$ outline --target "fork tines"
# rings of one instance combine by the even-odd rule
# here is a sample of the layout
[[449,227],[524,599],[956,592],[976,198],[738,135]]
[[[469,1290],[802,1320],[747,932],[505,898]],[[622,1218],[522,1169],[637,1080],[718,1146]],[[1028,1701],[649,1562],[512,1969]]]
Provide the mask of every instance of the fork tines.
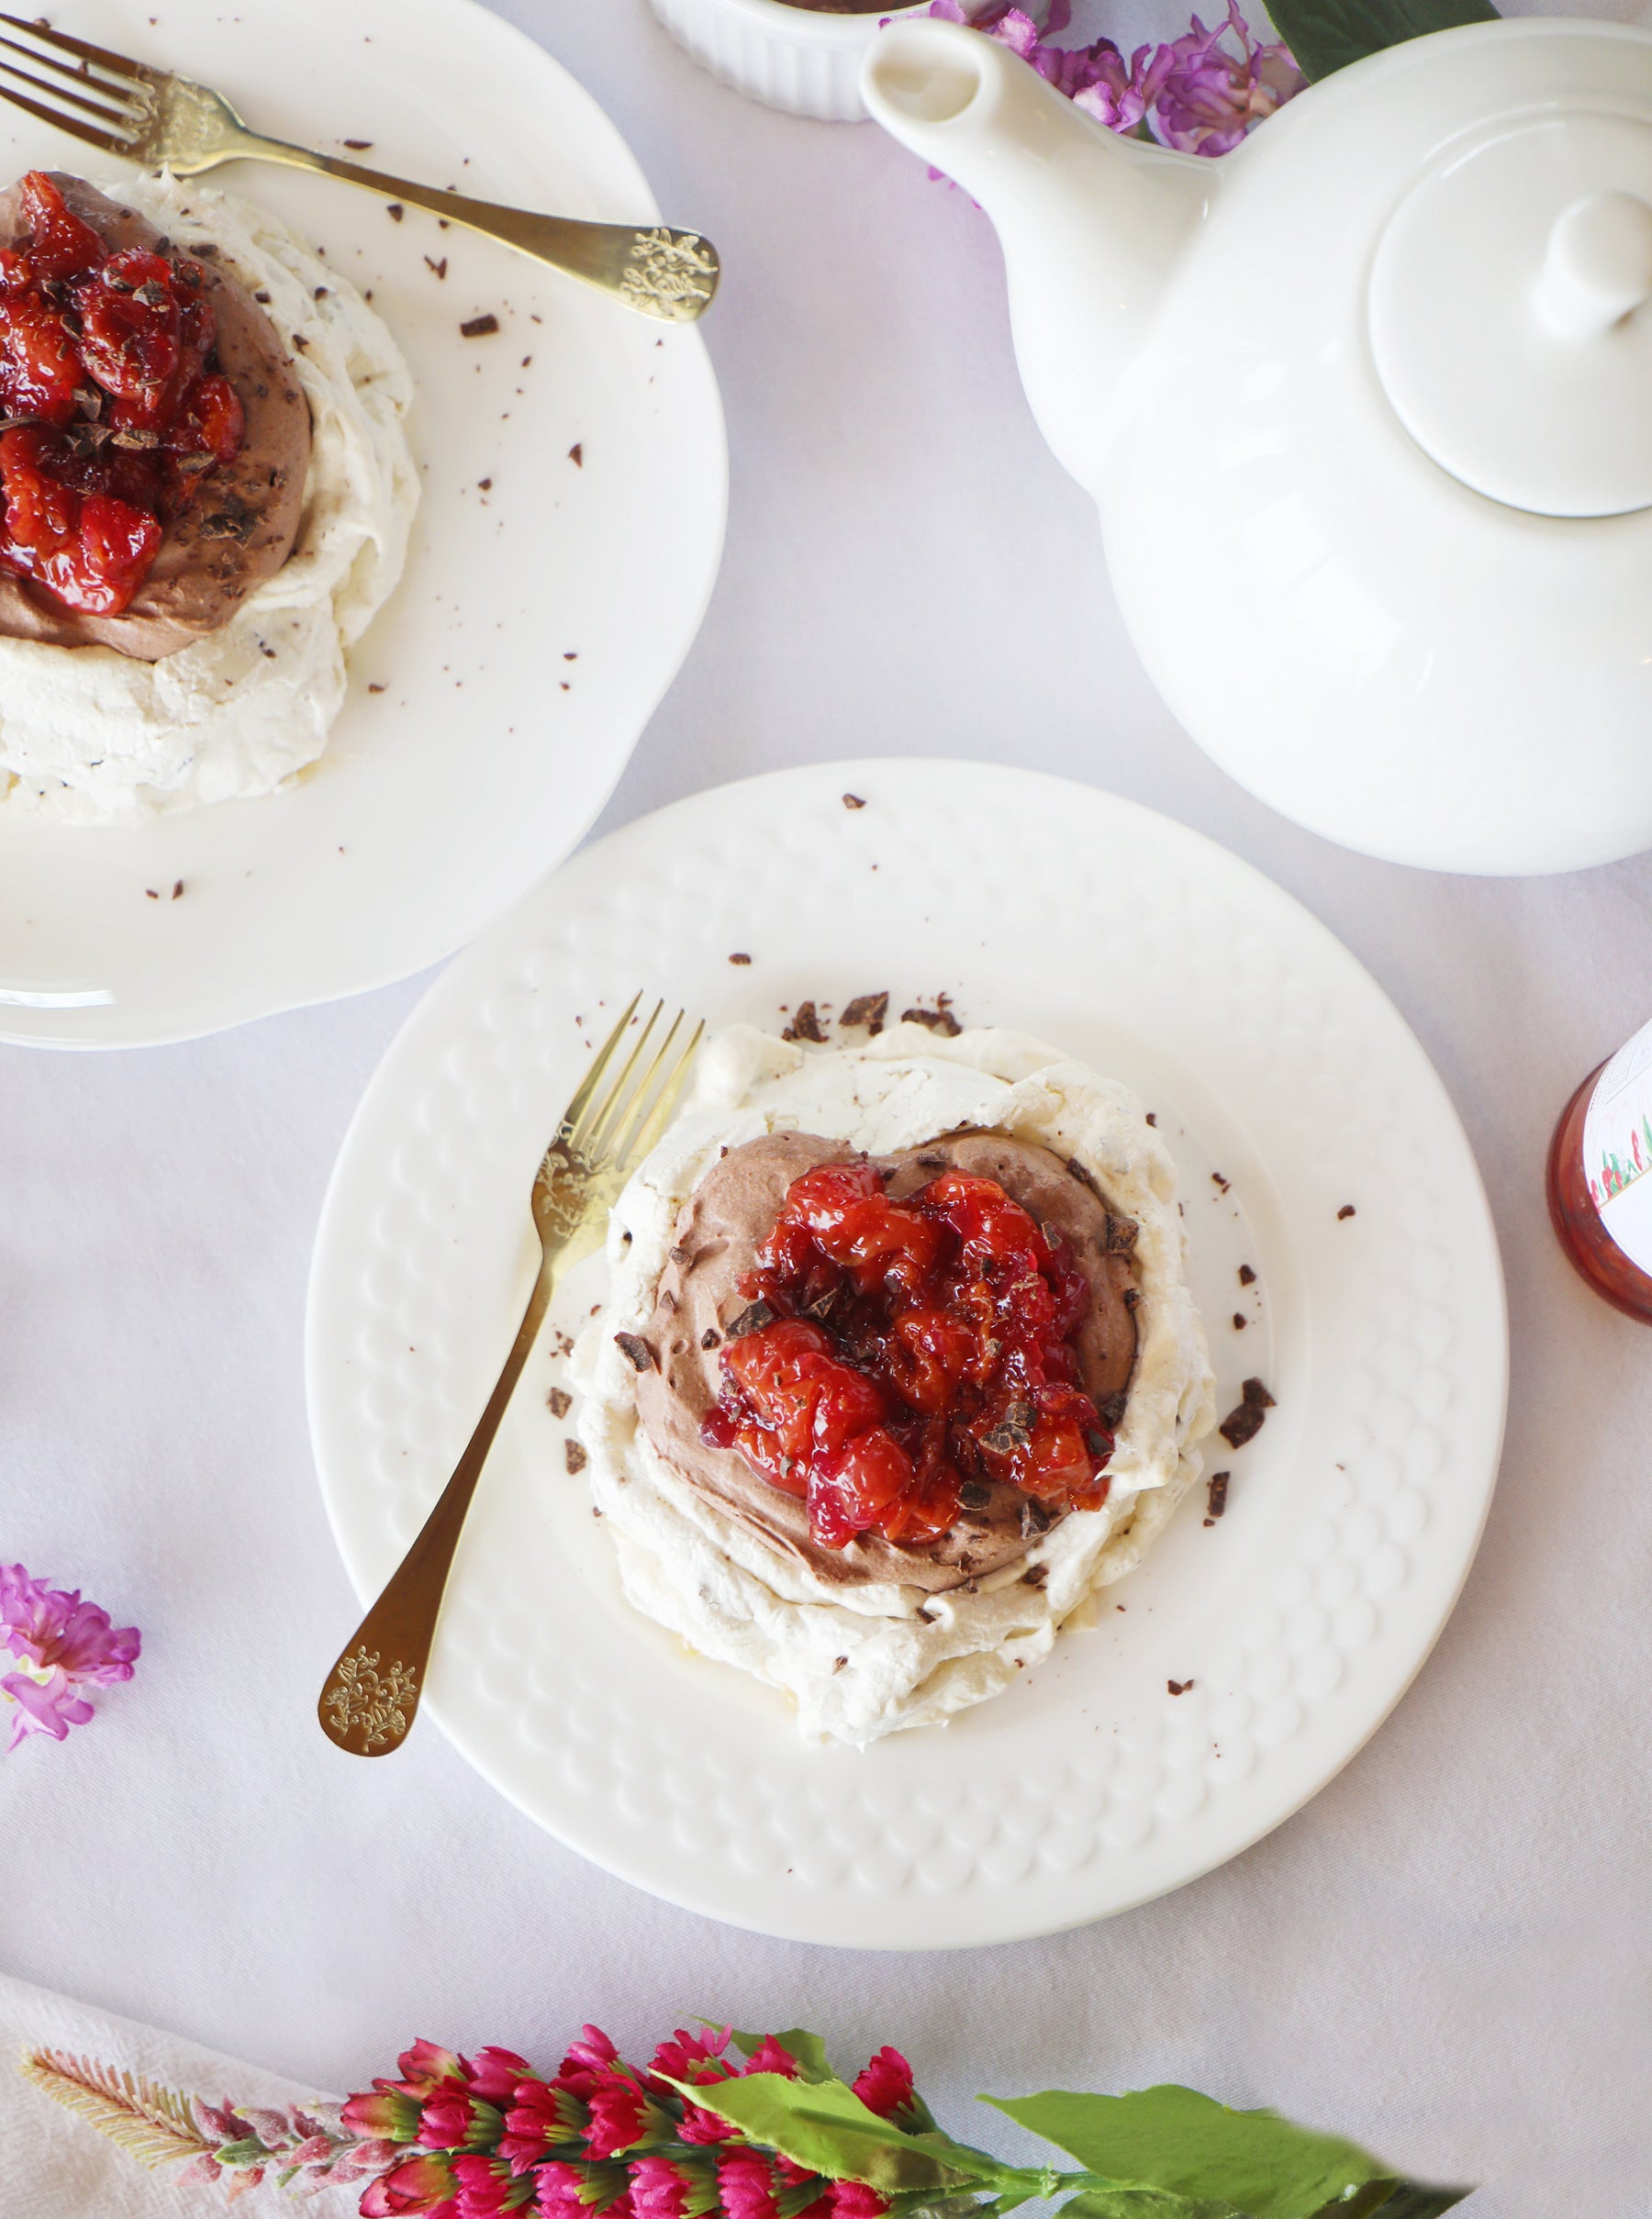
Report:
[[[50,73],[49,78],[38,77],[0,56],[0,72],[42,97],[36,99],[0,82],[1,99],[108,152],[124,153],[146,127],[153,87],[162,77],[143,64],[55,29],[0,12],[0,21],[36,43],[27,45],[0,32],[0,48]],[[73,63],[58,59],[59,53],[74,57]]]

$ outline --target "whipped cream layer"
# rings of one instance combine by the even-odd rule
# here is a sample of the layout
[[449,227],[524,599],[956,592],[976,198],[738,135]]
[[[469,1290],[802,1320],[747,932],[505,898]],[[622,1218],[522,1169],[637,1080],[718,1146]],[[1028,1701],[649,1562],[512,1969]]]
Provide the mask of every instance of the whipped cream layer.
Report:
[[302,519],[293,554],[218,630],[151,665],[99,646],[71,648],[0,638],[0,784],[11,807],[35,807],[79,822],[99,822],[268,793],[320,755],[346,697],[346,656],[400,578],[420,487],[405,428],[413,396],[411,375],[390,332],[356,290],[271,214],[238,199],[166,175],[104,188],[190,251],[207,247],[253,293],[289,349],[312,414],[312,444]]
[[[702,1048],[686,1108],[617,1200],[608,1229],[609,1302],[580,1336],[572,1362],[594,1498],[613,1536],[627,1599],[698,1652],[752,1673],[793,1696],[804,1734],[863,1745],[896,1730],[936,1723],[998,1692],[1051,1650],[1057,1632],[1097,1591],[1133,1568],[1202,1467],[1196,1444],[1214,1422],[1213,1385],[1200,1324],[1186,1284],[1173,1163],[1131,1093],[1024,1035],[994,1028],[947,1038],[902,1023],[857,1049],[787,1043],[743,1024],[725,1028]],[[649,1440],[637,1417],[637,1375],[613,1337],[646,1327],[682,1209],[720,1152],[768,1132],[796,1130],[887,1156],[966,1126],[1007,1132],[1078,1162],[1117,1212],[1136,1221],[1137,1355],[1101,1509],[1071,1512],[1011,1566],[942,1594],[903,1583],[828,1584],[707,1500]]]

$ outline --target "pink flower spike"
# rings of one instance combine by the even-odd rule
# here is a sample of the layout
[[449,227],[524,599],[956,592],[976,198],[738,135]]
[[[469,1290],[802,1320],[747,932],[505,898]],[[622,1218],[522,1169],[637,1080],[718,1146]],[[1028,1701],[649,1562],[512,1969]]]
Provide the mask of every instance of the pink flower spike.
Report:
[[520,2081],[537,2079],[526,2059],[504,2048],[490,2046],[480,2051],[475,2058],[463,2060],[474,2095],[502,2110],[511,2102]]
[[789,2080],[797,2077],[797,2061],[772,2034],[767,2034],[747,2061],[744,2071],[748,2074],[772,2073]]
[[876,2053],[853,2084],[853,2091],[868,2108],[887,2120],[912,2102],[914,2088],[912,2069],[904,2057],[887,2045]]
[[776,2185],[774,2170],[766,2155],[751,2147],[737,2147],[720,2152],[717,2161],[720,2197],[728,2219],[777,2219]]
[[399,2083],[379,2082],[374,2085],[385,2091],[395,2088],[410,2096],[425,2098],[446,2081],[463,2088],[469,2080],[462,2060],[454,2054],[420,2038],[396,2060],[404,2080]]

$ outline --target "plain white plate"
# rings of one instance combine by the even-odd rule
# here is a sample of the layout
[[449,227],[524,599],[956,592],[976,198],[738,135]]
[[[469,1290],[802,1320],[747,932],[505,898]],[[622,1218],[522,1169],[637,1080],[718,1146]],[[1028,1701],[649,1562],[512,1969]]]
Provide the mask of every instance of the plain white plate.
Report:
[[[1164,818],[1088,787],[987,764],[883,762],[788,772],[694,797],[632,825],[576,857],[445,973],[404,1030],[364,1098],[335,1172],[315,1254],[307,1339],[311,1427],[326,1502],[358,1592],[377,1592],[444,1480],[494,1379],[531,1281],[529,1184],[556,1116],[613,1015],[638,987],[712,1018],[781,1025],[786,1007],[890,988],[894,1009],[949,991],[964,1021],[1023,1028],[1133,1086],[1152,1108],[1180,1169],[1193,1287],[1208,1326],[1223,1412],[1258,1374],[1278,1399],[1257,1441],[1235,1455],[1213,1436],[1209,1467],[1233,1471],[1227,1515],[1210,1526],[1199,1487],[1140,1572],[1106,1592],[1099,1628],[1065,1634],[1046,1665],[946,1728],[896,1734],[865,1754],[804,1745],[777,1693],[698,1657],[631,1611],[545,1397],[566,1371],[554,1333],[525,1380],[480,1489],[449,1592],[425,1705],[479,1770],[539,1823],[597,1862],[661,1896],[736,1924],[814,1942],[916,1948],[1000,1942],[1087,1922],[1172,1889],[1233,1856],[1299,1808],[1354,1754],[1401,1696],[1440,1632],[1472,1560],[1496,1473],[1505,1407],[1507,1341],[1500,1259],[1477,1169],[1450,1102],[1411,1031],[1361,966],[1300,906],[1237,858]],[[554,1326],[571,1333],[602,1295],[600,1261],[559,1297]]]
[[[727,464],[720,397],[699,334],[639,318],[546,269],[408,208],[399,224],[374,195],[268,165],[241,163],[202,181],[273,208],[365,290],[402,343],[419,386],[412,438],[424,472],[424,498],[405,580],[352,658],[351,695],[325,756],[291,791],[118,830],[66,828],[0,804],[0,1039],[64,1045],[128,1045],[172,1040],[389,982],[444,956],[474,936],[571,850],[600,808],[696,632],[717,572],[726,508]],[[605,219],[653,221],[659,214],[633,157],[589,96],[540,47],[471,0],[296,0],[232,15],[207,0],[171,0],[156,28],[141,0],[78,0],[70,28],[114,50],[157,61],[223,89],[262,128],[327,150],[367,139],[373,164],[485,197]],[[44,164],[106,176],[120,165],[0,106],[0,173]],[[498,336],[466,341],[460,322],[486,310],[500,318]]]

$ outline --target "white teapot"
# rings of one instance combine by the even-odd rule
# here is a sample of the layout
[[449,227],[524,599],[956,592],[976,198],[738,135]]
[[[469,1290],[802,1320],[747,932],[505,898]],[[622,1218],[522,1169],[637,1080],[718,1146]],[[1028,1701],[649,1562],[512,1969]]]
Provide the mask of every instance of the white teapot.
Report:
[[874,117],[982,203],[1005,248],[1017,357],[1036,418],[1061,462],[1097,498],[1120,608],[1149,673],[1189,732],[1235,778],[1280,811],[1336,842],[1396,862],[1478,873],[1538,873],[1597,864],[1652,847],[1652,35],[1607,24],[1516,19],[1447,31],[1386,50],[1321,81],[1220,161],[1178,155],[1110,133],[988,37],[943,21],[905,18],[882,32],[865,62],[862,93]]

